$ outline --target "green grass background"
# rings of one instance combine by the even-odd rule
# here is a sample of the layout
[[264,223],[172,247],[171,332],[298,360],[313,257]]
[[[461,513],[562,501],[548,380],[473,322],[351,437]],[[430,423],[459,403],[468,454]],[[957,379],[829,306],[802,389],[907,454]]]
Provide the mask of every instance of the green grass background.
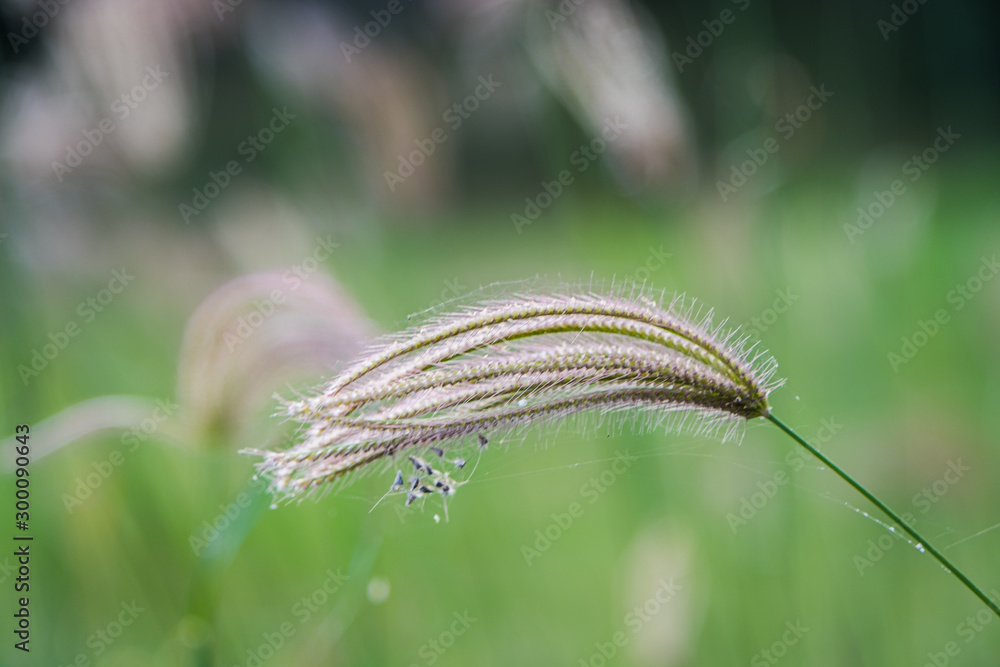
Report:
[[[399,519],[397,498],[368,511],[391,481],[391,472],[370,477],[321,500],[268,510],[269,498],[249,488],[253,460],[234,452],[240,443],[179,449],[153,439],[136,450],[81,506],[68,513],[61,496],[121,444],[115,433],[72,446],[32,463],[32,662],[13,652],[9,633],[0,650],[1,664],[70,665],[81,654],[94,665],[248,665],[248,653],[288,622],[295,630],[265,665],[555,665],[602,664],[598,646],[623,629],[629,640],[607,664],[767,665],[759,653],[781,639],[789,621],[809,630],[778,662],[789,665],[923,665],[955,641],[951,665],[993,665],[1000,650],[1000,623],[994,620],[971,636],[959,625],[983,608],[930,558],[898,539],[863,576],[854,561],[888,532],[852,509],[871,510],[830,473],[810,464],[795,472],[784,461],[795,444],[763,421],[750,425],[741,445],[676,434],[603,428],[529,432],[522,444],[487,449],[474,476],[449,505],[450,522],[434,522],[437,505]],[[316,224],[316,233],[333,233],[343,247],[322,269],[337,278],[383,329],[393,330],[410,314],[438,301],[450,280],[468,288],[542,274],[569,280],[633,276],[661,244],[672,257],[649,278],[659,288],[695,295],[738,323],[760,315],[786,288],[800,298],[761,335],[789,382],[772,396],[777,415],[814,440],[825,418],[842,427],[822,449],[899,511],[915,512],[918,527],[985,589],[1000,589],[1000,529],[946,548],[999,522],[1000,281],[991,281],[897,374],[886,359],[939,308],[949,308],[945,296],[1000,247],[992,185],[997,167],[957,156],[907,193],[922,204],[919,216],[889,214],[851,244],[842,227],[857,204],[849,173],[810,174],[765,197],[720,204],[712,192],[690,205],[670,209],[633,204],[578,188],[518,235],[504,207],[480,207],[429,226],[392,225],[379,220]],[[171,299],[154,247],[121,243],[109,264],[134,264],[140,277],[26,389],[13,370],[108,279],[100,270],[36,281],[11,254],[4,258],[1,424],[5,435],[91,396],[117,393],[172,398],[177,352],[191,300]],[[581,485],[608,469],[617,450],[641,457],[529,566],[521,553],[572,501],[581,502]],[[244,491],[254,499],[203,557],[195,557],[188,539]],[[726,517],[780,469],[792,479],[735,534]],[[626,626],[626,613],[655,593],[663,576],[683,587],[638,633]],[[133,599],[145,611],[99,656],[87,640]],[[924,515],[912,500],[959,459],[972,469]],[[348,574],[348,581],[303,624],[294,605],[322,585],[330,569]],[[457,611],[477,619],[443,654],[428,653],[427,645],[449,629]],[[383,602],[367,593],[373,579],[391,588]],[[10,508],[14,479],[7,473],[0,486]],[[5,610],[13,599],[9,574],[2,585]]]

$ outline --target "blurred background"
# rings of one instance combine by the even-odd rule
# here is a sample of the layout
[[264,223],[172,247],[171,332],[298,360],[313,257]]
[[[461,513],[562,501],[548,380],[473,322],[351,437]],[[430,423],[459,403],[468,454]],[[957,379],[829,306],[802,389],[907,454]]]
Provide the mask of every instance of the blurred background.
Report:
[[[742,444],[608,427],[531,433],[522,445],[489,448],[448,508],[381,502],[393,473],[369,476],[331,496],[275,509],[240,448],[284,447],[292,427],[272,418],[274,399],[329,377],[374,337],[481,286],[526,279],[648,285],[697,297],[762,339],[789,382],[772,397],[776,412],[899,510],[986,590],[1000,596],[1000,447],[1000,295],[996,185],[1000,172],[997,10],[992,3],[719,1],[656,4],[621,0],[385,0],[346,2],[10,0],[0,3],[0,361],[0,439],[31,425],[32,653],[14,651],[9,632],[0,650],[3,665],[590,665],[984,665],[998,662],[1000,625],[931,559],[862,513],[871,509],[770,425],[752,423]],[[0,557],[4,615],[14,610],[14,557]],[[13,515],[12,441],[4,441],[3,504]]]

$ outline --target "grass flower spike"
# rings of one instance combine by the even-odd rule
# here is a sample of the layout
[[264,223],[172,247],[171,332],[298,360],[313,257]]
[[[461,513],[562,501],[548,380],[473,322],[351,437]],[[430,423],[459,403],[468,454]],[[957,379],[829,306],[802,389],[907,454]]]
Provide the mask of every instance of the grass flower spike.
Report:
[[[286,403],[287,414],[305,424],[303,442],[287,451],[264,453],[260,471],[270,477],[277,495],[294,495],[322,487],[374,462],[404,454],[444,453],[461,442],[485,442],[519,428],[584,413],[648,413],[647,424],[660,425],[670,416],[669,425],[722,433],[724,440],[739,435],[744,420],[768,414],[767,396],[774,387],[775,362],[738,333],[713,324],[712,312],[701,313],[692,301],[677,296],[667,305],[645,293],[607,295],[567,291],[541,295],[528,293],[489,301],[429,320],[380,344],[310,397]],[[445,481],[433,475],[417,484],[416,491]],[[417,472],[428,474],[427,466],[415,465]]]
[[714,320],[713,312],[680,295],[668,300],[635,287],[631,292],[569,289],[539,293],[531,291],[490,299],[434,317],[378,344],[311,395],[285,403],[285,415],[303,424],[301,442],[283,451],[245,450],[264,458],[257,466],[277,498],[296,498],[329,488],[349,476],[394,463],[398,468],[388,493],[405,496],[407,504],[430,494],[449,498],[461,483],[450,476],[465,467],[464,448],[481,446],[527,427],[585,415],[602,417],[618,415],[646,428],[690,429],[738,440],[748,419],[767,418],[886,514],[924,552],[930,554],[999,617],[1000,608],[951,563],[892,510],[771,413],[768,396],[782,382],[773,378],[778,364],[745,335]]

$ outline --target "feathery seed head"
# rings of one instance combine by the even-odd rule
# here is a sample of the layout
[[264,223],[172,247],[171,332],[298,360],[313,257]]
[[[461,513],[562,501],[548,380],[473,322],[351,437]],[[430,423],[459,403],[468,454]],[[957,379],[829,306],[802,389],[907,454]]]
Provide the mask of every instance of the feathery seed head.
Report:
[[713,325],[713,311],[701,312],[693,301],[678,295],[667,305],[645,292],[563,290],[540,294],[531,292],[489,300],[435,317],[377,345],[312,395],[285,403],[285,414],[303,424],[302,442],[282,452],[247,451],[264,457],[258,471],[270,478],[273,493],[287,498],[330,487],[330,483],[379,461],[406,460],[416,476],[407,484],[399,470],[389,493],[406,494],[407,504],[427,494],[452,495],[459,484],[447,473],[465,467],[465,460],[446,457],[451,446],[477,441],[482,448],[495,435],[580,414],[648,414],[654,427],[669,417],[671,426],[723,434],[723,440],[740,436],[745,420],[769,414],[768,394],[782,382],[773,380],[777,363],[736,330],[725,330],[725,323]]

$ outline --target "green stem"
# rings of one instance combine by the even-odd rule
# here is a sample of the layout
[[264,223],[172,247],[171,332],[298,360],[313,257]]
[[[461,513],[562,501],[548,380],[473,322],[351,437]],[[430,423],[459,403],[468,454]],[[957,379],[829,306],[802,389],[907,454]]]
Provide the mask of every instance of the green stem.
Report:
[[878,508],[911,537],[928,553],[932,555],[944,568],[954,576],[970,591],[977,597],[995,614],[1000,618],[1000,607],[932,545],[907,524],[891,509],[857,482],[828,458],[770,412],[766,417],[799,444],[806,449],[826,466]]

